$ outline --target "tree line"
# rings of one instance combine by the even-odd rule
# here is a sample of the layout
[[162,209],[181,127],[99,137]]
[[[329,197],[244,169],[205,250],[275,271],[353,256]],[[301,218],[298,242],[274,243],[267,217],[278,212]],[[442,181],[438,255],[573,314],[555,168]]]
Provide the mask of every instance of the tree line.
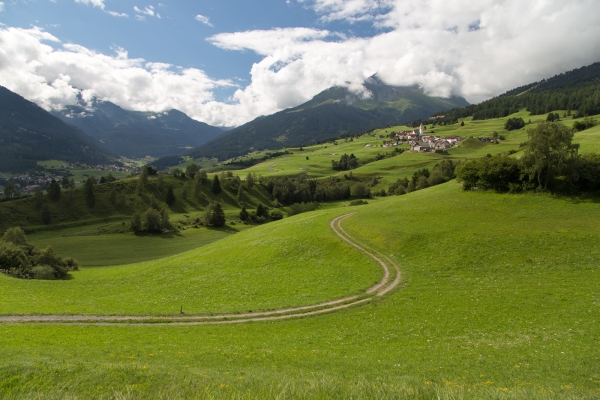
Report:
[[7,230],[0,240],[0,272],[19,278],[26,279],[42,279],[47,280],[60,279],[66,277],[70,271],[78,270],[78,264],[73,258],[63,258],[54,252],[51,246],[44,249],[39,249],[28,241],[24,232],[20,227],[15,227]]
[[578,154],[579,145],[572,142],[574,130],[560,123],[554,122],[543,122],[533,129],[528,129],[528,142],[524,144],[524,154],[519,160],[506,155],[490,156],[465,162],[457,171],[457,181],[462,182],[464,190],[481,189],[489,189],[499,192],[510,192],[514,193],[534,190],[570,194],[582,192],[596,192],[600,190],[600,154]]

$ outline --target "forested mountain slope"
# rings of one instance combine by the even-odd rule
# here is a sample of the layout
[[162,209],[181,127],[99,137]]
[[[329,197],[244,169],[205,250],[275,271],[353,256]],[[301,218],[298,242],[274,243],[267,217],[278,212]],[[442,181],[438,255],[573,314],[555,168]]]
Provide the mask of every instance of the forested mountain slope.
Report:
[[295,108],[287,109],[272,115],[258,118],[225,134],[213,141],[190,151],[186,154],[195,157],[217,157],[221,160],[246,154],[253,150],[275,149],[285,146],[302,146],[338,137],[345,134],[357,133],[387,125],[398,125],[442,111],[468,105],[465,99],[457,97],[447,99],[428,96],[416,87],[397,87],[386,85],[376,77],[371,77],[363,83],[370,93],[370,97],[365,98],[352,92],[345,87],[333,87],[318,94],[311,100]]
[[[535,115],[544,114],[556,110],[569,110],[577,116],[594,115],[600,113],[600,62],[558,75],[551,78],[536,82],[513,89],[497,97],[478,104],[452,110],[445,113],[445,119],[438,122],[452,123],[461,118],[472,116],[475,120],[479,120],[505,117],[523,108]],[[417,126],[421,120],[414,122]]]
[[0,85],[0,171],[18,172],[34,168],[38,160],[56,159],[89,163],[106,163],[110,161],[107,149],[94,139],[88,136],[79,129],[62,121],[33,103],[5,88]]

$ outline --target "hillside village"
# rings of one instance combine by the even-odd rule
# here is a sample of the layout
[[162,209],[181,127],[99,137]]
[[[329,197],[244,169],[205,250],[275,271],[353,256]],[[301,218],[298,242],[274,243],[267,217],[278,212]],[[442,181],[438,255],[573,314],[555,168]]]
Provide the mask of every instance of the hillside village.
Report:
[[446,150],[451,148],[464,139],[459,136],[454,135],[443,138],[439,136],[425,134],[425,128],[422,123],[419,128],[419,129],[411,131],[396,131],[392,133],[392,140],[383,141],[382,147],[387,148],[398,146],[404,143],[408,143],[411,151],[428,152],[438,150]]

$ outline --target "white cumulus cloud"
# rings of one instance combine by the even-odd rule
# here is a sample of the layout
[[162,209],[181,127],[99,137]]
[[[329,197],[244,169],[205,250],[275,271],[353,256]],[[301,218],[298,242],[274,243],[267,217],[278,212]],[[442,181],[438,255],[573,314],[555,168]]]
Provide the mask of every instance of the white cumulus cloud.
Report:
[[238,90],[233,97],[243,111],[265,114],[299,104],[332,85],[345,85],[348,80],[352,88],[360,92],[360,83],[367,77],[375,73],[387,83],[397,85],[420,85],[426,92],[439,96],[462,95],[472,102],[478,102],[513,88],[600,60],[600,23],[596,17],[600,12],[600,3],[594,0],[539,0],[527,3],[516,0],[428,0],[306,0],[305,5],[312,7],[326,20],[341,19],[351,22],[370,19],[374,25],[386,29],[370,38],[337,38],[329,31],[302,28],[241,32],[214,35],[207,40],[219,47],[230,50],[251,50],[264,57],[251,70],[252,81],[246,88]]
[[215,124],[225,124],[224,115],[218,115],[205,105],[214,101],[213,94],[214,88],[234,85],[230,81],[210,79],[202,70],[190,68],[177,68],[165,63],[149,63],[142,59],[129,58],[127,51],[116,47],[114,55],[104,55],[75,44],[63,44],[55,37],[39,28],[26,29],[14,28],[0,28],[0,84],[47,109],[56,109],[68,104],[75,104],[78,92],[88,99],[97,96],[131,110],[162,112],[173,108],[181,110],[193,118]]
[[[228,51],[253,51],[262,58],[250,68],[251,79],[247,86],[238,88],[227,102],[216,102],[212,93],[220,86],[236,86],[231,80],[214,80],[200,70],[129,58],[125,49],[116,49],[116,55],[104,55],[73,44],[60,44],[58,39],[39,29],[0,28],[0,83],[47,108],[73,102],[78,89],[101,96],[126,108],[159,112],[174,107],[199,120],[215,125],[232,126],[302,103],[332,85],[345,85],[358,92],[363,91],[362,81],[375,73],[387,83],[397,85],[420,85],[426,92],[439,96],[461,95],[471,102],[478,102],[513,88],[569,70],[600,61],[600,3],[596,0],[537,0],[526,2],[519,0],[315,0],[291,0],[311,8],[323,22],[337,20],[354,24],[372,24],[376,29],[371,37],[346,36],[325,29],[303,28],[281,28],[215,34],[207,39],[213,45]],[[99,7],[104,4],[101,0],[78,0]],[[197,16],[199,22],[210,23],[207,17]]]

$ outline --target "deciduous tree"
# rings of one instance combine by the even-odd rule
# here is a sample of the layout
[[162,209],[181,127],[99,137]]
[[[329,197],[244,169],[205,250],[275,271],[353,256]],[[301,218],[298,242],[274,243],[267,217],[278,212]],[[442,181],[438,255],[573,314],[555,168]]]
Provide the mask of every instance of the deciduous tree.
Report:
[[560,123],[548,122],[542,122],[534,129],[528,129],[529,140],[524,154],[522,158],[523,165],[531,178],[536,179],[541,188],[546,190],[556,177],[566,173],[577,155],[579,144],[572,144],[573,134],[572,129]]

